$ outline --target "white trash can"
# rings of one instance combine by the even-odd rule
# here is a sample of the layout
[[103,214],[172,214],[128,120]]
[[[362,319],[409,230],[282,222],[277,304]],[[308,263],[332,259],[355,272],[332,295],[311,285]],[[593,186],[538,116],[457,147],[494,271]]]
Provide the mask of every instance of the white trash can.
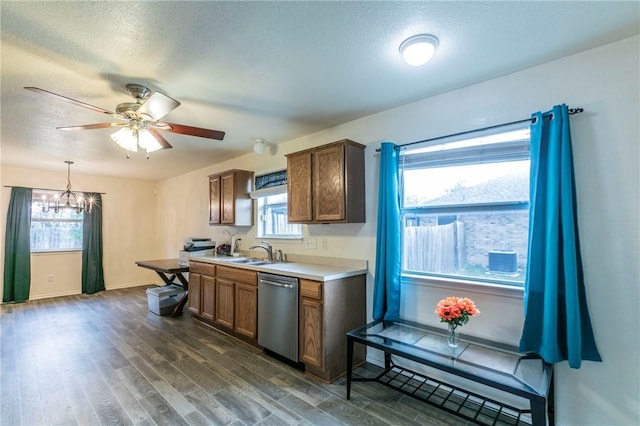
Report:
[[181,287],[173,285],[167,285],[169,286],[164,286],[146,289],[146,291],[148,298],[148,310],[157,315],[162,316],[170,314],[174,308],[180,301],[184,294],[184,289]]

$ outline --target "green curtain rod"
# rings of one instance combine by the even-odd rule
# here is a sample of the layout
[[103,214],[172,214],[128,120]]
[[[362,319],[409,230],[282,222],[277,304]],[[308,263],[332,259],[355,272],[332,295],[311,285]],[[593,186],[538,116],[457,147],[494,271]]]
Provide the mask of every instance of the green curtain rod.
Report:
[[[394,146],[394,149],[401,149],[407,146],[423,143],[435,141],[442,139],[453,137],[462,136],[473,133],[490,130],[517,124],[529,122],[533,122],[534,118],[528,118],[506,123],[499,124],[478,129],[470,130],[452,134],[432,138],[408,143]],[[571,115],[578,114],[584,112],[584,109],[580,107],[574,108],[568,108],[568,114]],[[546,113],[542,116],[546,118],[552,116],[552,113]],[[380,147],[375,151],[380,153]]]
[[[66,190],[51,189],[45,188],[29,188],[33,190],[50,191],[61,192],[65,192]],[[89,192],[104,195],[107,194],[103,192],[85,191],[75,191],[75,190],[71,192]],[[10,188],[14,188],[19,187],[27,188],[28,187],[20,186],[4,185],[4,187]]]

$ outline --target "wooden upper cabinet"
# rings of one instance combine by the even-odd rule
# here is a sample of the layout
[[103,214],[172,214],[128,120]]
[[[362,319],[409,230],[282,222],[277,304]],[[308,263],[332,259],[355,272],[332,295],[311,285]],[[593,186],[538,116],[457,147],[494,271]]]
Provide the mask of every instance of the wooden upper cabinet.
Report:
[[222,225],[253,226],[253,201],[249,195],[251,191],[253,183],[253,172],[240,170],[231,170],[226,172],[209,176],[210,200],[210,206],[209,221],[210,225]]
[[230,173],[220,177],[221,181],[221,206],[220,210],[221,214],[221,223],[226,224],[233,224],[235,221],[235,185],[236,173]]
[[209,176],[209,192],[210,196],[209,217],[209,224],[221,224],[221,218],[220,214],[221,210],[221,195],[220,176]]
[[365,223],[364,145],[346,139],[340,141],[287,155],[288,189],[288,219],[290,223]]
[[304,152],[287,155],[287,167],[288,181],[287,185],[288,197],[288,220],[290,223],[295,222],[308,222],[313,220],[312,199],[311,195],[312,191],[312,154],[309,150]]

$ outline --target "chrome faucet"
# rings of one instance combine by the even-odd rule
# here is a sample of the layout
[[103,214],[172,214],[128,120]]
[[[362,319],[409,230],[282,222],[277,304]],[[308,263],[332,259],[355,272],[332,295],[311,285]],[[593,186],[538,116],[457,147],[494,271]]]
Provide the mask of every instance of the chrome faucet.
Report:
[[261,241],[261,243],[253,246],[248,249],[252,250],[258,248],[264,249],[267,253],[267,259],[271,261],[274,260],[273,255],[273,251],[272,247],[270,243],[265,241]]

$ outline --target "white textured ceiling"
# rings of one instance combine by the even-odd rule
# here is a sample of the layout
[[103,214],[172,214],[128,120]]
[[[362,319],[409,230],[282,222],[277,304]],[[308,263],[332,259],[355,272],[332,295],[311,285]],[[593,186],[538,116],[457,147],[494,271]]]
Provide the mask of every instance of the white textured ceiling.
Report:
[[[65,171],[64,160],[75,160],[74,172],[157,180],[181,174],[251,151],[251,137],[264,137],[271,143],[277,143],[419,99],[459,88],[640,33],[640,3],[606,1],[400,2],[0,2],[1,25],[1,164]],[[141,152],[126,160],[124,151],[109,139],[113,129],[62,131],[55,127],[108,122],[109,116],[22,89],[26,86],[35,86],[113,111],[117,104],[131,100],[123,87],[128,83],[141,83],[179,100],[183,104],[164,118],[170,122],[226,131],[224,142],[168,133],[163,134],[174,148],[153,153],[148,161]],[[397,47],[407,36],[427,32],[438,36],[441,43],[432,62],[418,69],[402,63]]]

